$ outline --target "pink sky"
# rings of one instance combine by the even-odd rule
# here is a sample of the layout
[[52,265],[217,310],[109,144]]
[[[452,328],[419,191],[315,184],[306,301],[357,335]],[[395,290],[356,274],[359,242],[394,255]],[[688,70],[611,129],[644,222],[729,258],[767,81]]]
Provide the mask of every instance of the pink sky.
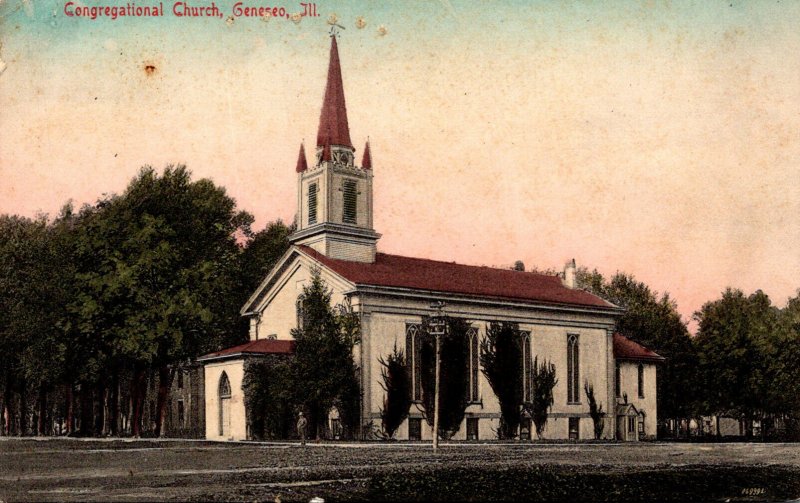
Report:
[[[375,225],[383,252],[506,267],[521,259],[529,267],[560,267],[569,259],[608,274],[621,270],[676,298],[685,319],[729,285],[749,293],[760,287],[780,306],[800,287],[800,36],[800,5],[707,3],[678,7],[665,3],[555,6],[551,3],[494,5],[452,2],[400,5],[351,2],[319,5],[323,17],[335,11],[344,27],[339,44],[352,138],[359,153],[369,135],[375,172]],[[104,192],[120,192],[141,166],[185,162],[197,177],[211,177],[257,217],[257,228],[274,219],[292,220],[295,209],[295,164],[299,141],[314,144],[324,84],[328,43],[324,18],[301,21],[237,19],[232,26],[200,20],[74,21],[40,8],[29,14],[9,0],[0,5],[1,58],[8,65],[0,78],[0,212],[33,216],[39,211],[55,213],[64,201],[91,202]],[[355,15],[363,15],[368,25],[361,31],[354,26]],[[157,67],[152,76],[143,71],[147,63]]]

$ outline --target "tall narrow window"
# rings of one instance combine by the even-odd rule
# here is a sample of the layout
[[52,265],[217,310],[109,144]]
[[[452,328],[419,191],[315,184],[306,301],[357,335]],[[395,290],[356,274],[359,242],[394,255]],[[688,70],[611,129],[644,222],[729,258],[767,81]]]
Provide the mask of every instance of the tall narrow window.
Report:
[[567,343],[567,365],[568,381],[567,385],[568,403],[580,403],[580,396],[579,392],[580,388],[579,361],[579,350],[578,335],[569,333]]
[[229,434],[231,387],[227,374],[223,371],[218,384],[219,418],[219,435],[223,436],[224,435]]
[[615,393],[617,397],[621,397],[621,371],[619,362],[618,361],[615,365]]
[[531,381],[531,357],[530,336],[530,332],[520,332],[521,355],[522,359],[522,384],[523,402],[528,403],[532,402]]
[[343,182],[343,223],[356,224],[357,222],[357,182],[349,180]]
[[411,372],[411,382],[412,400],[417,401],[421,400],[422,396],[422,388],[421,381],[422,377],[421,360],[421,345],[420,334],[418,325],[408,325],[406,329],[406,363]]
[[308,187],[308,224],[311,225],[317,222],[317,183],[311,183]]
[[638,394],[639,398],[644,398],[644,369],[642,364],[638,364]]
[[298,298],[296,302],[296,324],[297,328],[302,330],[304,327],[303,304],[302,298]]
[[479,374],[478,367],[479,363],[478,350],[478,329],[473,327],[468,329],[467,333],[469,348],[469,356],[468,369],[469,373],[467,394],[469,402],[476,402],[479,400],[478,385],[478,380]]
[[178,368],[177,373],[177,388],[179,389],[183,389],[184,385],[184,377],[183,370]]

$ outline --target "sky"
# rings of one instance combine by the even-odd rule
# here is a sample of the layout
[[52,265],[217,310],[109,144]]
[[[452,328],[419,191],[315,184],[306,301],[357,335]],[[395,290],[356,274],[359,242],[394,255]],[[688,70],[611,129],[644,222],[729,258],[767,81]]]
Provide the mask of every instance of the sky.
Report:
[[[211,178],[256,217],[256,230],[278,218],[291,222],[296,208],[296,154],[303,139],[310,155],[316,137],[329,51],[329,15],[342,27],[338,40],[351,132],[358,160],[369,137],[374,169],[375,229],[382,234],[380,252],[503,267],[521,259],[528,267],[561,269],[568,259],[608,275],[622,270],[675,299],[685,320],[728,287],[765,291],[779,307],[800,288],[800,27],[800,1],[484,2],[449,0],[421,2],[318,1],[318,16],[293,19],[231,17],[234,0],[216,1],[223,17],[179,18],[171,14],[174,0],[164,0],[164,17],[93,19],[65,16],[65,0],[0,0],[0,213],[54,215],[65,202],[90,203],[105,193],[120,193],[143,165],[186,164],[197,178]],[[304,11],[299,2],[252,2],[246,6],[283,6],[288,14]],[[122,0],[76,0],[78,6],[125,6]],[[158,6],[157,0],[138,0],[136,6]],[[211,1],[186,0],[190,5],[210,5]]]

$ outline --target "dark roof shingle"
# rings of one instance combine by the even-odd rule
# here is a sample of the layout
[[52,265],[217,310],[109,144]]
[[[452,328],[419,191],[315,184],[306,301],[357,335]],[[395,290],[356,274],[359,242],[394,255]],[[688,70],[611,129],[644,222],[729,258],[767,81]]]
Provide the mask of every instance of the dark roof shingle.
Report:
[[569,305],[616,310],[616,306],[584,290],[566,288],[559,277],[536,273],[461,264],[378,253],[374,263],[355,262],[329,258],[306,246],[300,245],[302,251],[351,282],[361,285],[404,288],[537,303]]
[[295,341],[293,340],[259,339],[260,340],[250,341],[246,343],[204,355],[197,359],[200,361],[236,355],[280,354],[290,354],[294,353]]
[[613,341],[614,357],[617,359],[643,361],[660,362],[666,359],[651,350],[616,332],[613,337]]

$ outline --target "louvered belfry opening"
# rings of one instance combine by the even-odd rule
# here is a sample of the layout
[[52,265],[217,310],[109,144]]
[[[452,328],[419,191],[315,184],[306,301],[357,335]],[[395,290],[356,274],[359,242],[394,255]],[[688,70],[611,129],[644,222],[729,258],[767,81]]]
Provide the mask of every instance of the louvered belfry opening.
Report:
[[358,193],[357,188],[357,182],[352,180],[348,180],[343,182],[343,223],[353,224],[357,224],[357,197]]

